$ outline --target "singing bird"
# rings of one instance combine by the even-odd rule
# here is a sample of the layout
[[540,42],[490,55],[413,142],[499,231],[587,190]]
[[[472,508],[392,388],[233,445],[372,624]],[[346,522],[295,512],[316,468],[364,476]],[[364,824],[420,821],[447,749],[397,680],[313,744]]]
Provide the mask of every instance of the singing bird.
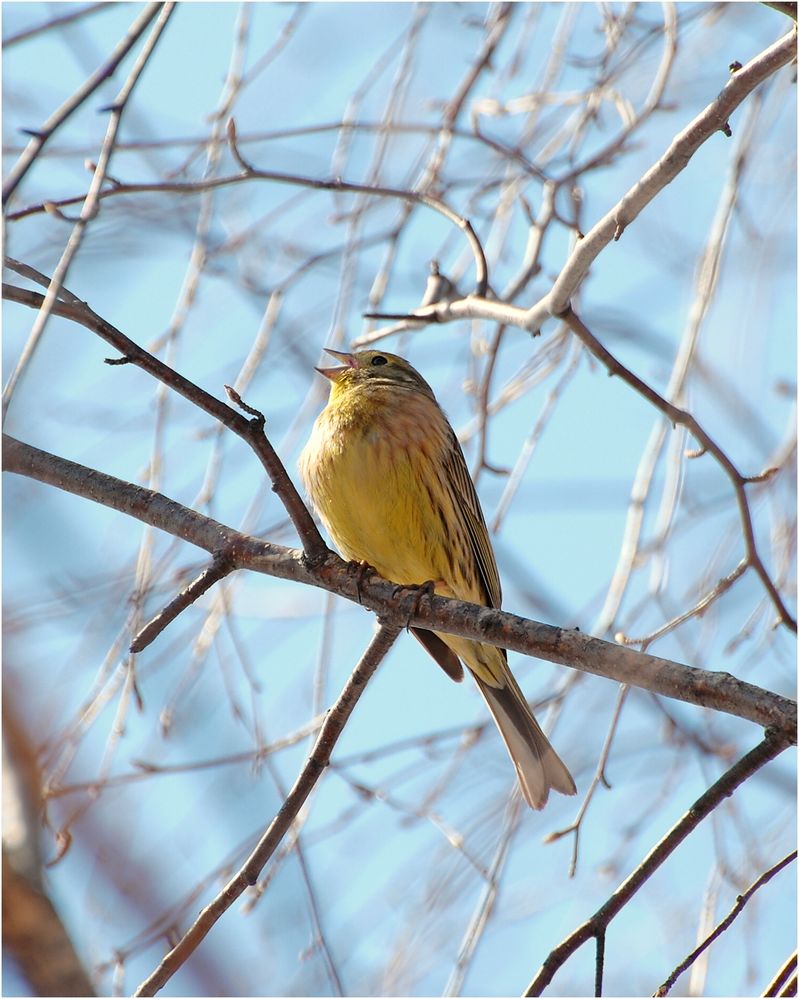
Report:
[[[318,418],[298,463],[306,491],[343,558],[368,563],[387,579],[404,586],[433,582],[436,594],[499,609],[501,588],[496,562],[482,510],[458,440],[428,383],[405,359],[376,349],[350,353],[327,350],[342,366],[316,369],[331,382],[329,402]],[[508,666],[505,650],[475,641],[413,627],[412,633],[453,680],[463,679],[463,662],[471,673],[495,721],[516,770],[523,797],[532,808],[544,807],[551,788],[569,796],[577,791],[571,775],[541,730]]]

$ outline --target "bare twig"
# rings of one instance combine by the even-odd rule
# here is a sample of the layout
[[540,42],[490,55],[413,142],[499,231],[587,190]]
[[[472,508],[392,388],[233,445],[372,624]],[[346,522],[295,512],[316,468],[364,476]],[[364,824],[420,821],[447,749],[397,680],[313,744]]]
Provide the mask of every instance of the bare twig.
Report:
[[274,819],[253,851],[238,872],[210,904],[205,907],[182,939],[164,958],[156,969],[136,990],[136,996],[154,996],[194,952],[216,922],[258,877],[288,830],[327,766],[336,743],[366,684],[399,634],[399,628],[382,624],[348,680],[338,699],[327,715],[309,756],[292,788]]
[[[684,403],[687,382],[696,362],[699,337],[717,289],[723,255],[738,199],[743,170],[750,154],[755,125],[759,118],[762,103],[759,93],[748,107],[743,128],[736,142],[736,148],[717,207],[709,235],[701,254],[696,276],[694,296],[673,362],[664,394],[671,402],[680,405]],[[646,503],[668,435],[668,428],[662,420],[657,420],[653,426],[637,468],[631,491],[624,532],[614,572],[594,630],[601,634],[612,628],[639,554],[639,546],[646,510]],[[661,515],[665,524],[670,522],[665,516],[669,504],[669,496],[664,492],[661,504]],[[697,458],[706,452],[701,446],[686,453],[686,457]]]
[[[91,310],[88,305],[57,302],[52,307],[53,314],[69,319],[93,331],[122,354],[122,361],[135,364],[189,400],[246,441],[255,452],[269,475],[275,492],[284,503],[310,560],[324,558],[327,548],[318,530],[278,457],[263,431],[264,417],[260,414],[252,420],[246,420],[234,410],[197,386],[136,344],[122,333]],[[3,297],[38,309],[44,298],[37,293],[3,283]]]
[[[612,920],[691,832],[727,798],[731,796],[743,783],[787,748],[788,743],[784,736],[777,735],[773,730],[768,730],[763,741],[724,773],[688,810],[594,914],[558,945],[548,956],[525,991],[524,996],[539,996],[551,982],[555,974],[581,945],[591,939],[604,940],[605,931]],[[601,995],[601,986],[595,993]]]
[[130,653],[140,653],[184,610],[233,569],[233,565],[224,555],[220,555],[195,579],[190,583],[164,608],[141,629],[131,642]]
[[[256,131],[238,135],[237,140],[239,146],[288,138],[344,131],[367,133],[385,131],[385,122],[345,120],[266,131]],[[484,146],[519,167],[527,175],[547,181],[547,176],[523,155],[519,150],[492,137],[463,128],[452,128],[452,134],[456,138]],[[117,143],[117,150],[151,151],[165,148],[176,149],[183,147],[195,148],[207,142],[207,136],[193,136],[156,140],[152,139]],[[47,210],[46,206],[65,207],[80,203],[86,198],[84,194],[40,202],[7,214],[7,221],[15,221],[33,214],[41,214]],[[396,134],[437,136],[439,130],[437,124],[394,121],[390,129]],[[61,155],[87,156],[93,152],[89,146],[74,146],[61,151]],[[109,197],[121,192],[115,188],[104,190],[102,197]],[[244,83],[250,82],[256,67],[245,75]],[[170,186],[182,191],[187,185],[177,183]],[[22,152],[10,143],[7,148],[11,152]],[[152,190],[159,190],[158,183],[144,186]],[[230,183],[242,179],[241,175],[229,179]],[[122,194],[128,186],[121,183]]]
[[[105,181],[119,128],[128,100],[149,60],[174,10],[174,2],[161,5],[153,5],[153,13],[160,11],[152,31],[137,58],[131,71],[110,107],[111,115],[87,195],[78,218],[54,271],[40,308],[16,365],[3,390],[2,397],[2,410],[5,415],[18,382],[31,360],[41,339],[53,307],[60,297],[60,290],[68,274],[70,267],[80,248],[88,225],[96,216],[99,204],[98,195]],[[4,186],[4,202],[7,197]]]
[[762,994],[765,997],[786,996],[797,996],[797,953],[795,949],[778,970]]
[[797,629],[796,619],[789,611],[768,572],[758,552],[750,509],[745,489],[746,477],[741,474],[723,449],[706,432],[693,415],[673,404],[622,364],[605,348],[569,306],[562,315],[563,320],[607,369],[610,374],[618,376],[666,416],[671,423],[684,426],[706,451],[713,455],[732,483],[738,505],[748,563],[759,577],[777,611],[781,622],[796,633]]
[[500,880],[508,860],[513,842],[519,829],[522,812],[521,795],[514,789],[507,806],[498,844],[487,873],[487,879],[459,946],[458,953],[443,993],[446,996],[458,996],[479,943],[487,928],[495,906]]
[[694,120],[675,136],[669,147],[659,159],[578,243],[548,294],[528,311],[527,324],[528,329],[537,329],[548,316],[559,316],[565,312],[574,293],[583,280],[596,257],[611,241],[619,239],[624,230],[640,213],[688,164],[701,145],[724,128],[732,114],[747,96],[761,83],[796,57],[796,31],[790,31],[754,58],[729,78],[720,94]]
[[751,60],[731,77],[717,98],[676,136],[664,154],[645,174],[576,245],[569,259],[548,293],[529,309],[521,309],[506,303],[493,302],[478,295],[452,303],[442,302],[402,314],[365,313],[367,318],[401,320],[425,320],[429,322],[446,322],[469,318],[478,318],[506,322],[535,333],[550,318],[564,315],[574,294],[598,255],[611,241],[619,239],[624,230],[640,213],[688,164],[701,145],[724,128],[731,114],[757,86],[795,58],[796,30],[789,32]]
[[[249,762],[255,766],[268,756],[294,746],[317,732],[323,723],[324,717],[321,713],[289,735],[245,752],[229,754],[219,757],[178,764],[165,764],[144,760],[132,760],[133,771],[109,776],[104,779],[103,788],[118,787],[137,782],[156,776],[167,776],[214,769]],[[69,784],[47,786],[44,792],[46,798],[61,798],[77,793],[95,793],[97,789],[97,779],[89,781],[80,781]]]
[[697,959],[722,933],[726,931],[741,912],[753,895],[783,869],[796,860],[798,851],[794,850],[762,874],[741,894],[737,897],[734,905],[727,915],[700,944],[678,965],[664,982],[653,994],[657,997],[666,996],[682,973],[694,963]]
[[80,19],[104,9],[108,9],[108,3],[102,2],[90,3],[76,9],[72,9],[68,13],[53,17],[42,23],[23,30],[14,35],[9,35],[2,40],[2,49],[6,49],[56,28],[60,28],[67,24],[71,24]]
[[548,843],[553,842],[570,833],[574,833],[572,856],[569,871],[569,877],[573,878],[576,874],[579,851],[580,833],[584,819],[591,801],[600,784],[610,787],[605,774],[610,751],[618,726],[623,706],[630,688],[628,684],[623,684],[620,688],[614,712],[597,765],[595,773],[587,792],[575,818],[567,827],[552,832],[545,837],[544,842]]
[[232,153],[246,177],[322,190],[357,193],[399,199],[423,205],[439,213],[459,228],[465,234],[473,254],[475,265],[475,294],[479,297],[485,296],[488,286],[487,264],[482,246],[469,220],[462,217],[441,200],[424,192],[348,182],[340,179],[322,179],[259,169],[251,165],[243,156],[237,145],[235,121],[231,118],[228,124],[228,137]]
[[645,636],[638,638],[629,636],[621,632],[617,632],[615,636],[616,641],[628,645],[638,645],[645,648],[686,621],[696,616],[701,616],[711,604],[731,588],[749,566],[748,560],[744,559],[737,565],[733,571],[723,578],[708,592],[703,595],[692,607],[670,619],[654,631]]
[[95,71],[74,94],[55,111],[38,129],[31,133],[31,139],[6,178],[2,190],[2,204],[6,203],[36,159],[44,145],[60,127],[104,81],[111,77],[120,63],[141,36],[162,7],[161,3],[149,3],[131,25],[124,38],[118,43],[108,60]]

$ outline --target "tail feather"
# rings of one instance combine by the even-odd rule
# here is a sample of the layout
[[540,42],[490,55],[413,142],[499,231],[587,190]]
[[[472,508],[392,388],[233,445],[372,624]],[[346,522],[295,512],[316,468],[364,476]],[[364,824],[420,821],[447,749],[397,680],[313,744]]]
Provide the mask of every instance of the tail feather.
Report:
[[546,803],[551,788],[568,796],[576,793],[576,786],[570,773],[559,757],[536,721],[520,689],[510,675],[503,687],[490,686],[473,673],[479,689],[495,721],[515,768],[525,800],[533,809],[542,809]]

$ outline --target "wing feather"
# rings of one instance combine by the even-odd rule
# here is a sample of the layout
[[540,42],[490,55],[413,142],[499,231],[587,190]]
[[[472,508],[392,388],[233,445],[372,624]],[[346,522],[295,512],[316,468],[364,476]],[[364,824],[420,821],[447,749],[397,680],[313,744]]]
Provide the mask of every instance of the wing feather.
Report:
[[469,473],[462,450],[454,432],[450,429],[451,438],[446,465],[447,480],[458,508],[462,513],[475,562],[485,596],[487,606],[499,608],[501,604],[501,586],[495,558],[488,531],[474,484]]

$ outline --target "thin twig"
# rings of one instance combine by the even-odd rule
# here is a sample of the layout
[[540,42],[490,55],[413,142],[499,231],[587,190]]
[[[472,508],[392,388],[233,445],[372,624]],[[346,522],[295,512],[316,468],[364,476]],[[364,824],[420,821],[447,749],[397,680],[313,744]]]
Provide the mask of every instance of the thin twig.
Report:
[[95,13],[102,9],[108,9],[108,3],[102,1],[91,3],[79,8],[71,10],[67,13],[51,18],[44,22],[22,30],[15,34],[2,39],[2,50],[6,49],[56,28],[60,28],[67,24],[71,24],[78,20]]
[[[209,759],[177,764],[164,764],[143,760],[132,760],[131,765],[136,768],[134,771],[108,776],[103,781],[103,788],[119,787],[157,776],[167,776],[202,771],[249,762],[254,769],[265,757],[294,746],[318,732],[325,718],[320,713],[289,735],[251,750]],[[48,784],[42,794],[48,799],[61,798],[76,793],[96,793],[98,783],[96,779],[68,784]]]
[[777,735],[773,730],[768,730],[763,741],[725,772],[688,810],[594,914],[558,945],[548,956],[525,991],[524,996],[539,996],[551,982],[555,974],[581,945],[591,939],[600,939],[613,919],[692,831],[743,783],[787,748],[788,744],[784,736]]
[[758,877],[754,883],[741,894],[737,896],[735,903],[728,914],[713,930],[672,972],[664,982],[652,995],[658,997],[666,996],[684,971],[691,966],[702,953],[728,928],[741,912],[751,897],[777,874],[797,859],[797,851],[794,850]]
[[99,67],[69,99],[65,102],[36,130],[31,132],[31,139],[6,178],[2,190],[2,204],[6,203],[32,165],[48,140],[103,82],[111,77],[118,66],[143,33],[162,7],[161,3],[150,3],[133,22],[125,36],[117,45],[108,60]]
[[[85,326],[123,354],[120,361],[137,365],[212,416],[250,445],[263,465],[273,484],[273,489],[283,503],[297,531],[307,556],[312,560],[324,558],[328,550],[312,518],[264,432],[264,416],[260,414],[252,420],[247,420],[230,407],[197,386],[139,346],[91,310],[86,303],[75,304],[56,302],[51,309],[53,313]],[[42,303],[43,297],[38,293],[3,283],[3,297],[37,309]]]
[[139,653],[152,643],[161,632],[181,613],[217,582],[232,571],[234,566],[225,555],[221,554],[197,577],[182,590],[155,616],[140,630],[131,642],[129,652]]
[[795,996],[797,992],[797,950],[795,949],[780,967],[762,994],[765,997],[788,996]]
[[[259,131],[238,135],[239,146],[283,139],[345,131],[360,133],[383,132],[386,127],[384,122],[346,120],[266,131]],[[481,133],[476,133],[467,128],[452,128],[453,137],[483,145],[505,159],[519,166],[525,174],[547,182],[547,177],[539,168],[528,160],[521,151],[496,139]],[[117,143],[117,149],[121,151],[147,151],[163,149],[195,148],[207,142],[206,135],[155,140],[146,140]],[[80,203],[86,198],[85,193],[64,198],[42,201],[6,215],[8,221],[16,221],[27,216],[47,212],[47,206],[66,207]],[[438,124],[393,121],[390,130],[399,135],[438,135]],[[93,151],[87,146],[73,146],[59,153],[84,158]],[[105,190],[102,196],[109,197],[121,193],[131,193],[125,184]],[[21,152],[21,148],[9,143],[8,152]],[[176,182],[173,186],[180,192],[187,186]],[[152,190],[159,190],[158,182],[146,186]],[[243,83],[250,82],[252,70],[247,73]],[[244,179],[240,174],[228,182]]]
[[451,971],[443,995],[448,996],[458,996],[462,989],[465,978],[478,946],[486,931],[495,905],[501,878],[509,858],[511,847],[519,830],[522,813],[521,796],[515,788],[507,806],[498,844],[488,871],[487,879],[460,943],[455,963]]
[[709,591],[702,596],[692,607],[670,619],[654,631],[640,638],[631,637],[622,632],[617,632],[615,636],[616,641],[628,645],[637,645],[647,649],[652,643],[693,617],[702,615],[710,605],[731,588],[749,566],[749,560],[743,559],[728,575],[724,577]]
[[548,834],[544,839],[544,843],[551,843],[570,833],[574,833],[572,856],[569,871],[569,877],[573,878],[576,873],[579,852],[580,832],[589,805],[596,791],[600,784],[610,787],[605,774],[611,747],[616,734],[622,709],[630,689],[629,684],[623,684],[620,688],[614,712],[597,765],[595,773],[587,792],[575,818],[568,826]]
[[462,217],[441,200],[424,192],[348,182],[341,179],[322,179],[259,169],[251,165],[243,156],[237,145],[235,121],[231,118],[228,123],[228,138],[232,153],[246,177],[322,190],[357,193],[389,198],[395,198],[423,205],[439,213],[463,231],[469,243],[475,261],[475,294],[479,297],[485,296],[488,286],[487,262],[481,243],[468,219]]
[[796,50],[796,30],[789,32],[756,56],[729,78],[720,94],[691,122],[675,136],[669,147],[657,161],[578,243],[551,289],[529,312],[527,319],[528,328],[537,329],[548,316],[558,316],[565,312],[575,292],[584,279],[597,256],[610,242],[619,239],[624,230],[665,187],[688,166],[692,157],[705,142],[724,128],[732,114],[749,94],[761,83],[795,58]]
[[753,524],[745,489],[746,479],[738,470],[726,453],[704,429],[690,413],[671,403],[619,361],[593,334],[570,306],[564,312],[561,318],[586,346],[603,364],[611,375],[618,376],[666,416],[671,423],[684,426],[706,451],[713,456],[731,481],[738,506],[748,563],[754,570],[769,594],[781,621],[793,632],[797,631],[797,620],[788,610],[758,553]]
[[[751,150],[754,127],[760,116],[762,101],[759,93],[748,107],[743,128],[736,142],[736,150],[728,171],[728,175],[719,199],[710,233],[700,256],[695,281],[695,292],[664,393],[665,397],[677,404],[683,404],[689,376],[695,368],[699,337],[717,290],[723,252],[727,244],[727,236],[738,200],[742,175]],[[600,614],[593,629],[601,634],[612,628],[638,556],[647,500],[668,434],[666,425],[659,418],[653,426],[637,468],[630,496],[623,537],[615,567]],[[668,525],[671,521],[665,516],[669,508],[668,499],[674,495],[664,492],[661,507],[662,522]],[[685,457],[697,458],[706,452],[700,447],[686,453]]]
[[795,58],[796,34],[795,30],[787,33],[732,75],[719,96],[676,136],[663,155],[646,173],[575,246],[574,250],[548,293],[527,310],[476,296],[450,303],[442,302],[402,314],[364,313],[368,319],[421,320],[440,323],[470,318],[486,319],[509,323],[534,333],[550,318],[563,316],[573,296],[600,252],[612,241],[620,238],[624,230],[656,196],[686,167],[698,149],[725,126],[732,113],[757,86]]
[[83,241],[88,226],[98,213],[100,191],[104,184],[121,122],[127,103],[152,55],[175,8],[175,4],[171,2],[154,6],[153,12],[160,12],[153,28],[122,87],[111,105],[105,109],[111,112],[107,129],[93,173],[91,184],[79,216],[56,266],[24,347],[2,392],[2,412],[4,417],[19,380],[28,366],[41,340],[54,305],[61,298],[60,291]]
[[398,636],[399,628],[382,624],[349,678],[338,699],[328,713],[308,758],[280,809],[258,844],[240,869],[210,904],[204,908],[188,931],[135,992],[135,996],[153,996],[165,985],[196,949],[217,921],[244,892],[249,887],[255,883],[329,763],[335,745],[366,684]]

